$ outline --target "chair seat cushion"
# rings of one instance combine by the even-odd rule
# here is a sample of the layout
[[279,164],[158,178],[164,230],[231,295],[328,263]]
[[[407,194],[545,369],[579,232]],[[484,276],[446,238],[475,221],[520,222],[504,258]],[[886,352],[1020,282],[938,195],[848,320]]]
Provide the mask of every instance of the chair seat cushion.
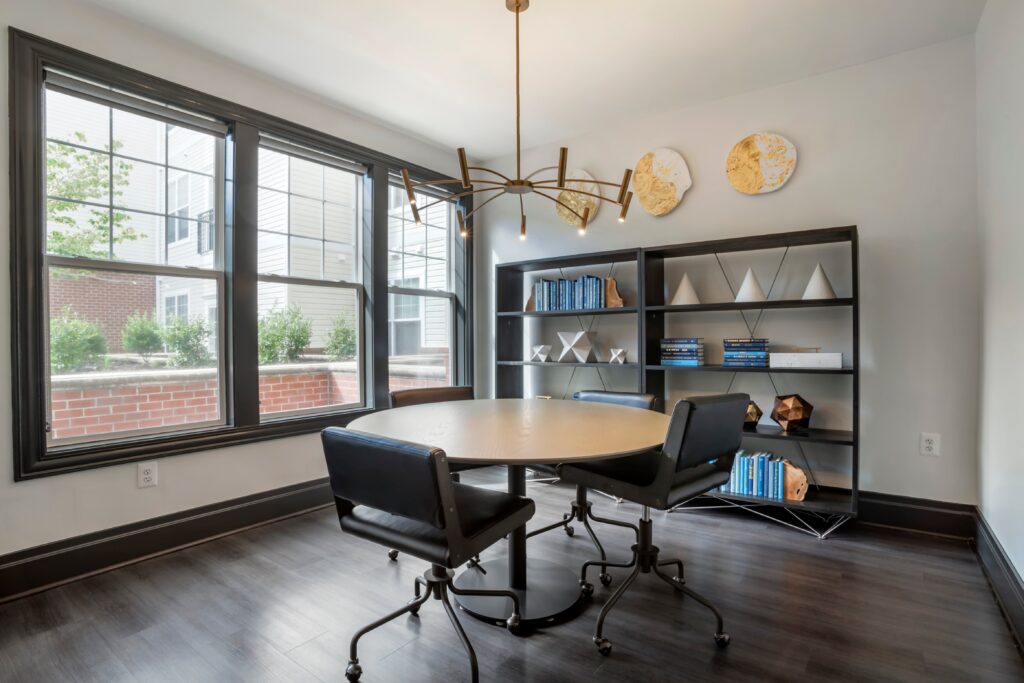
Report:
[[715,464],[706,463],[677,472],[673,480],[673,484],[668,496],[667,507],[673,507],[683,502],[716,488],[729,481],[730,477],[730,471],[724,470]]
[[459,532],[468,540],[465,551],[466,557],[453,556],[449,547],[446,531],[425,523],[364,506],[356,506],[350,515],[343,516],[340,521],[344,531],[398,550],[435,564],[450,567],[458,566],[516,528],[525,524],[533,515],[535,508],[532,500],[497,491],[457,483],[453,483],[454,494],[461,525]]

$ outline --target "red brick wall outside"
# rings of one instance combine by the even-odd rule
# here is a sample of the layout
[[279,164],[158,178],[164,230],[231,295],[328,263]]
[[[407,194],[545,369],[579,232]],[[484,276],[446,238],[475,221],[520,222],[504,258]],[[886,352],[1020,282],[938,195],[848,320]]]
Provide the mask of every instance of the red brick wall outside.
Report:
[[[51,437],[56,440],[117,433],[215,420],[219,418],[219,390],[214,371],[170,370],[150,373],[117,373],[105,378],[97,374],[54,377],[51,404]],[[358,376],[353,369],[332,370],[324,365],[318,365],[306,372],[296,372],[294,367],[260,373],[259,390],[262,414],[360,402]],[[448,385],[447,376],[415,376],[420,368],[404,368],[404,373],[389,376],[389,385],[392,390]],[[146,374],[159,376],[159,380],[147,381]]]
[[96,323],[100,326],[106,339],[109,353],[119,353],[123,351],[122,332],[128,317],[137,311],[146,314],[153,313],[155,305],[155,276],[129,273],[75,271],[71,274],[50,277],[49,284],[49,309],[51,318],[60,316],[65,307],[69,307],[79,318]]

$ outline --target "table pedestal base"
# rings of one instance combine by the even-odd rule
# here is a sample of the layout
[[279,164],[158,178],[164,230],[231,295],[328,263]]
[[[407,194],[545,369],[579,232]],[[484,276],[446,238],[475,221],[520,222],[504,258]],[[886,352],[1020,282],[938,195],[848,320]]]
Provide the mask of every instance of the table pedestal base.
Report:
[[[520,599],[521,625],[534,628],[559,622],[575,616],[579,609],[582,597],[578,577],[562,565],[538,559],[527,559],[528,589],[515,591]],[[486,574],[474,568],[465,569],[455,580],[455,587],[465,590],[509,590],[508,560],[503,558],[480,563]],[[507,598],[468,596],[453,596],[463,610],[477,618],[503,626],[511,613],[511,601]]]

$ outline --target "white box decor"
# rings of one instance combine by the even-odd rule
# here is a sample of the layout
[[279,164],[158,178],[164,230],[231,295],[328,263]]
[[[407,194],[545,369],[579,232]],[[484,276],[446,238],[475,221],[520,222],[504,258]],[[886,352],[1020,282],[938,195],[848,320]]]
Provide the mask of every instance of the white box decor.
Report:
[[813,369],[842,369],[842,353],[834,353],[795,352],[797,353],[769,353],[769,367],[774,368]]

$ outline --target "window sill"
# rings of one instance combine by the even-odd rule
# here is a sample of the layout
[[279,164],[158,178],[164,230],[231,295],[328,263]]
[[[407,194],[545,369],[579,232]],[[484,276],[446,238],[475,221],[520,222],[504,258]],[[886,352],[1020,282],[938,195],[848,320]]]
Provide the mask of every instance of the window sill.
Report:
[[181,434],[166,435],[129,441],[75,446],[59,449],[28,461],[21,461],[14,480],[19,481],[150,459],[239,445],[317,432],[329,426],[344,426],[355,419],[375,411],[371,408],[363,407],[340,412],[312,415],[302,415],[289,419],[278,419],[264,424],[242,427],[228,426]]

